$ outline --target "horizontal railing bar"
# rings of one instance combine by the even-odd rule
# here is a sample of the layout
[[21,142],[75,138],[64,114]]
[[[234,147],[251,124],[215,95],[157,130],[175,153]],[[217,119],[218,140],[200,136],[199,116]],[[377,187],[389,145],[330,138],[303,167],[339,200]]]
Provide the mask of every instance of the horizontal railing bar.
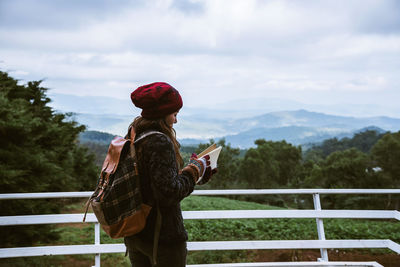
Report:
[[[193,242],[188,242],[187,247],[189,251],[216,250],[235,250],[258,249],[307,249],[334,248],[338,249],[359,248],[389,248],[400,254],[398,248],[392,246],[394,242],[390,240],[287,240],[281,241],[271,240],[269,241],[215,241]],[[103,253],[124,253],[126,249],[125,245],[123,243],[119,244],[82,245],[52,246],[31,247],[11,248],[4,248],[0,249],[0,258],[24,257],[33,256],[60,255],[92,254]]]
[[309,262],[267,262],[245,263],[233,263],[211,264],[203,264],[185,265],[188,267],[290,267],[294,266],[299,267],[322,266],[332,266],[330,267],[338,266],[342,266],[363,267],[367,266],[374,267],[382,267],[384,266],[376,262],[349,262],[341,261],[343,262],[334,261],[322,262],[324,261],[316,262],[318,261],[313,262],[307,261]]
[[400,194],[400,189],[240,189],[236,190],[195,190],[191,195],[255,195],[284,194],[317,194],[315,193],[322,194]]
[[[192,192],[192,195],[203,195],[201,196],[210,195],[259,195],[282,194],[353,194],[400,194],[400,189],[240,189],[236,190],[196,190]],[[14,193],[0,194],[0,200],[21,199],[32,199],[55,198],[87,198],[91,196],[93,192],[91,191],[83,191],[81,192],[54,192],[32,193]]]
[[[84,214],[52,214],[48,215],[33,215],[11,216],[0,216],[0,226],[19,225],[49,224],[70,223],[82,223],[83,221]],[[85,222],[89,223],[93,223],[98,222],[96,217],[95,217],[94,213],[88,213]]]
[[210,211],[183,211],[183,219],[235,219],[278,218],[346,218],[369,219],[395,219],[400,220],[400,212],[392,210],[390,211],[366,210],[214,210]]
[[192,251],[209,250],[234,250],[257,249],[318,249],[323,248],[327,249],[332,248],[342,249],[357,248],[389,248],[398,253],[400,252],[397,247],[392,246],[394,242],[390,240],[275,240],[269,241],[212,241],[192,242],[188,242],[188,250]]
[[[209,210],[207,211],[183,211],[183,217],[185,220],[190,219],[244,219],[267,218],[340,218],[373,219],[395,219],[400,220],[400,212],[392,210],[390,211],[366,210]],[[0,226],[19,225],[46,224],[69,223],[82,223],[84,214],[53,214],[49,215],[33,215],[11,216],[0,216]],[[92,213],[88,213],[85,221],[89,223],[97,222],[96,216]]]
[[70,255],[87,254],[110,253],[122,253],[126,251],[126,246],[123,243],[119,244],[112,244],[90,245],[76,245],[54,246],[26,247],[14,248],[4,248],[0,249],[0,258],[24,257],[31,256],[39,256],[62,255]]
[[89,197],[94,193],[90,191],[83,191],[81,192],[58,192],[28,193],[12,193],[0,194],[0,200],[7,200],[26,199],[36,199],[57,198],[87,198]]

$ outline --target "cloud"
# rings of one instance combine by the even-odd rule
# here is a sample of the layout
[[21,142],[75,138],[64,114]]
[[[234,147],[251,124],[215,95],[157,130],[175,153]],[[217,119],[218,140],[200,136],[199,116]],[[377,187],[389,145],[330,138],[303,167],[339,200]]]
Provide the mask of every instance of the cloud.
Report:
[[134,6],[140,5],[143,1],[110,1],[106,0],[86,1],[75,0],[63,1],[43,0],[39,1],[31,0],[4,0],[0,2],[0,25],[7,28],[16,30],[21,29],[38,30],[36,29],[61,31],[77,29],[89,23],[97,23],[105,19],[108,19],[125,8],[127,4]]
[[105,1],[56,1],[2,0],[0,6],[0,68],[15,70],[14,74],[24,80],[45,78],[45,84],[57,92],[81,95],[111,95],[123,98],[134,88],[145,83],[155,81],[168,81],[181,91],[189,105],[205,105],[243,98],[243,93],[249,98],[277,97],[294,100],[301,99],[316,103],[330,101],[334,104],[343,100],[343,94],[357,96],[352,99],[360,104],[374,101],[391,102],[400,97],[398,89],[400,78],[396,72],[399,68],[400,56],[400,4],[396,1],[387,0],[315,1],[199,0],[185,1]]

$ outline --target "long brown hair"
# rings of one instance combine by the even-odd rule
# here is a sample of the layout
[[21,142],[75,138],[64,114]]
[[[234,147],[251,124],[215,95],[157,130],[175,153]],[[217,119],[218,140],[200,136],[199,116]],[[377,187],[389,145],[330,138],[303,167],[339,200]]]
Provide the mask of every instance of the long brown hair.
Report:
[[147,130],[157,130],[167,135],[171,140],[174,146],[174,148],[176,156],[176,160],[178,168],[181,169],[183,166],[183,161],[182,157],[180,153],[180,145],[176,138],[176,134],[175,129],[167,125],[164,118],[151,120],[149,119],[144,118],[141,116],[137,116],[131,124],[132,125],[129,126],[134,128],[137,135],[142,133]]

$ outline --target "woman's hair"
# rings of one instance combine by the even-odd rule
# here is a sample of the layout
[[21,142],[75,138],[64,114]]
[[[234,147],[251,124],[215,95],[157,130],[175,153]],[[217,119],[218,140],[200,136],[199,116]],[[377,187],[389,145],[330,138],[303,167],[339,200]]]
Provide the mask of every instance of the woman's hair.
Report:
[[152,120],[141,117],[143,116],[139,116],[134,119],[130,126],[134,128],[136,133],[136,134],[140,134],[147,130],[157,130],[167,135],[173,143],[176,156],[176,160],[178,168],[181,169],[183,166],[183,161],[182,157],[180,153],[180,145],[176,138],[176,134],[175,130],[171,127],[167,125],[164,118],[156,119],[152,119]]

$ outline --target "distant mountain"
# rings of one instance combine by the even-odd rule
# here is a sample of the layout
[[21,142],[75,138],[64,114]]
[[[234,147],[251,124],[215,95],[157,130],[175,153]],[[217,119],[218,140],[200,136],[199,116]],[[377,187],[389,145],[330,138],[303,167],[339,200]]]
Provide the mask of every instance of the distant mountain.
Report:
[[[380,132],[391,131],[398,131],[400,128],[400,119],[385,117],[380,117],[360,118],[330,115],[302,110],[290,111],[273,112],[257,116],[229,121],[225,121],[221,120],[218,124],[219,129],[232,134],[227,134],[214,138],[218,140],[220,137],[224,137],[227,143],[231,143],[232,146],[236,146],[244,148],[254,146],[254,140],[261,138],[276,141],[284,140],[296,145],[311,143],[317,143],[329,138],[338,137],[336,138],[351,137],[355,133],[369,129],[375,129]],[[183,138],[181,142],[184,144],[194,144],[207,141],[207,138],[193,138],[189,139]]]
[[276,141],[280,141],[284,140],[289,143],[296,145],[299,145],[304,143],[315,142],[321,141],[332,137],[336,134],[340,134],[342,132],[331,132],[321,131],[315,128],[302,126],[284,126],[286,127],[268,128],[258,128],[245,131],[235,135],[230,135],[225,137],[227,143],[235,144],[237,146],[244,148],[254,146],[254,140],[262,138],[266,140]]
[[249,118],[236,120],[234,124],[239,124],[242,129],[252,129],[255,125],[259,125],[265,128],[271,128],[293,126],[313,127],[349,130],[353,130],[365,127],[371,125],[393,131],[400,129],[400,119],[395,119],[387,117],[374,117],[360,118],[323,114],[325,113],[312,112],[305,110],[298,110],[294,111],[287,111],[273,112]]
[[[317,128],[298,126],[286,126],[288,127],[268,128],[258,128],[242,132],[235,135],[228,135],[223,137],[227,143],[232,145],[233,147],[246,148],[253,147],[255,146],[254,141],[258,139],[263,139],[273,141],[281,141],[283,140],[294,145],[301,145],[305,148],[311,147],[313,144],[317,144],[327,139],[334,138],[342,139],[346,137],[350,138],[354,136],[354,134],[370,130],[374,130],[378,133],[385,133],[386,131],[378,127],[373,126],[367,127],[353,131],[344,132],[339,130],[337,131],[330,131],[318,130]],[[179,141],[183,145],[197,145],[201,143],[205,143],[209,141],[208,139],[194,139],[186,138]],[[215,138],[216,142],[222,138]]]
[[[254,140],[261,138],[269,140],[285,140],[294,144],[317,143],[327,138],[350,136],[356,131],[371,126],[387,131],[400,131],[400,119],[381,116],[375,117],[363,117],[341,116],[310,111],[303,109],[284,111],[276,111],[265,113],[260,113],[266,110],[290,106],[294,108],[301,107],[301,103],[281,100],[266,100],[260,99],[256,101],[249,99],[219,105],[218,108],[190,108],[185,105],[178,116],[178,122],[175,126],[178,138],[184,145],[195,145],[201,142],[207,142],[210,138],[217,139],[224,138],[233,146],[248,147],[253,145]],[[128,127],[134,118],[140,114],[140,110],[134,107],[128,97],[124,100],[106,97],[73,96],[69,95],[53,94],[51,105],[54,109],[64,112],[74,112],[74,119],[80,123],[87,126],[87,130],[106,132],[121,136],[125,135]]]
[[377,127],[367,127],[353,131],[343,132],[338,130],[337,132],[320,130],[317,128],[297,126],[287,126],[289,127],[269,128],[260,128],[251,130],[235,135],[225,137],[226,142],[233,144],[241,148],[246,148],[254,146],[254,140],[263,138],[264,140],[279,141],[285,140],[285,141],[294,145],[306,145],[319,143],[327,139],[333,138],[335,137],[339,139],[346,137],[351,138],[357,133],[364,132],[368,130],[374,130],[380,133],[387,132]]

